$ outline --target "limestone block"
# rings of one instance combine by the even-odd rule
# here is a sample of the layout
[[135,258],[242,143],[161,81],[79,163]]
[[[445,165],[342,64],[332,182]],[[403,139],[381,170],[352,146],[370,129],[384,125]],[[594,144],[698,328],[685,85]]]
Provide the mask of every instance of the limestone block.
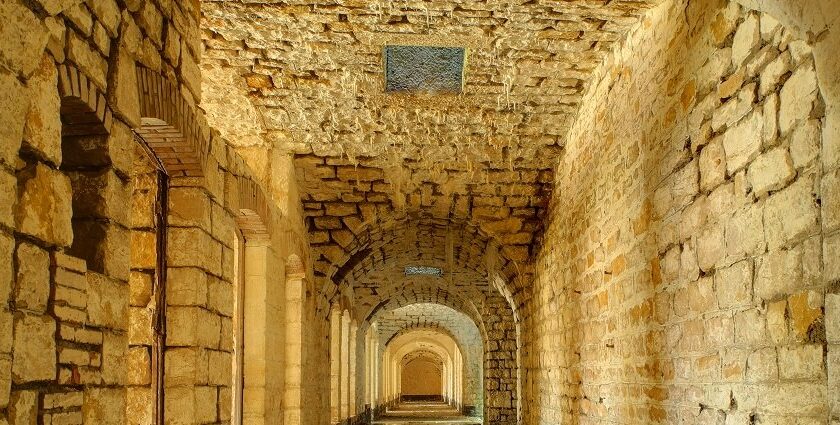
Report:
[[126,425],[142,425],[152,423],[153,410],[154,404],[152,394],[152,389],[149,387],[128,387],[126,398]]
[[109,58],[111,46],[111,40],[110,36],[107,31],[101,23],[95,22],[93,29],[93,35],[92,39],[95,46],[98,52],[104,56]]
[[766,329],[765,324],[766,318],[762,315],[758,309],[750,309],[735,314],[735,340],[736,344],[754,346],[762,343],[766,337]]
[[129,309],[129,331],[128,329],[129,344],[134,345],[152,345],[153,341],[152,309],[133,307]]
[[18,247],[16,253],[17,274],[16,274],[15,297],[16,307],[39,313],[45,313],[50,293],[50,267],[51,263],[49,254],[45,251],[34,245],[27,243],[21,243]]
[[122,422],[125,416],[125,389],[119,388],[91,388],[89,387],[85,389],[82,411],[84,418],[84,423],[116,424]]
[[196,307],[170,307],[167,312],[167,345],[172,346],[196,346],[210,348],[217,348],[219,344],[221,325],[220,318],[214,314],[204,309]]
[[118,35],[118,28],[121,21],[121,15],[119,6],[115,0],[99,0],[86,2],[88,6],[104,27],[108,32],[109,36],[113,38]]
[[0,232],[0,303],[6,304],[9,300],[14,285],[13,254],[15,250],[15,239],[7,234]]
[[760,204],[757,204],[737,212],[725,225],[725,240],[727,257],[738,260],[746,255],[754,255],[764,252],[766,245],[764,234],[765,226],[763,219],[764,212]]
[[840,166],[840,107],[828,108],[824,122],[822,135],[823,139],[822,148],[822,161],[824,169],[829,169]]
[[761,197],[772,191],[775,191],[783,188],[794,179],[796,174],[791,157],[786,148],[780,147],[772,150],[761,155],[749,166],[748,177],[754,193],[757,197]]
[[759,48],[761,40],[759,20],[755,14],[749,14],[739,26],[734,36],[732,48],[732,60],[733,64],[736,68],[743,64],[744,60]]
[[16,391],[11,394],[8,411],[8,419],[12,425],[22,424],[29,425],[37,423],[38,415],[38,391],[34,390],[24,390],[20,391]]
[[757,406],[757,413],[769,415],[805,416],[824,416],[827,412],[827,388],[824,383],[808,382],[790,382],[763,386],[755,387],[757,398],[762,401]]
[[53,59],[48,55],[44,55],[37,70],[28,81],[30,104],[24,129],[24,138],[27,146],[36,152],[43,158],[52,164],[59,165],[62,159],[61,146],[61,131],[62,127],[60,113],[61,102],[58,93],[58,73]]
[[232,239],[236,229],[236,224],[232,215],[220,205],[212,201],[211,206],[211,215],[212,219],[211,234],[216,240],[221,241],[226,245],[231,245]]
[[755,111],[750,116],[735,127],[727,131],[723,137],[723,146],[726,156],[726,164],[729,175],[733,175],[739,170],[757,157],[761,149],[762,141],[763,118],[761,111]]
[[134,138],[134,134],[129,126],[118,120],[113,123],[107,144],[108,146],[108,155],[111,165],[118,176],[124,177],[133,175],[133,162],[135,158],[135,151],[137,144]]
[[816,75],[813,64],[809,62],[800,66],[791,76],[785,84],[780,94],[779,126],[782,136],[786,135],[794,128],[796,124],[809,118],[816,100],[818,91]]
[[766,239],[771,249],[776,249],[794,244],[804,239],[818,230],[819,212],[813,192],[813,176],[802,176],[787,188],[775,194],[768,199],[764,213]]
[[87,40],[81,38],[73,31],[68,31],[68,46],[67,50],[69,59],[79,66],[80,70],[99,88],[104,90],[107,86],[107,79],[108,63],[103,57],[88,44]]
[[790,69],[790,64],[791,60],[789,52],[784,52],[768,64],[761,72],[759,80],[759,92],[761,96],[766,96],[775,91],[782,78]]
[[718,305],[722,308],[727,308],[747,305],[751,300],[751,293],[753,270],[753,265],[751,260],[744,260],[726,268],[717,270],[715,274],[715,291],[717,295]]
[[88,284],[88,296],[87,305],[88,323],[95,326],[99,326],[117,330],[126,330],[128,325],[128,288],[126,284],[100,274],[88,272],[87,276]]
[[234,312],[234,304],[233,300],[234,296],[234,289],[233,285],[220,279],[214,277],[210,277],[207,292],[207,305],[209,309],[219,312],[222,316],[232,317]]
[[717,132],[720,131],[726,127],[730,127],[736,123],[753,110],[754,104],[756,87],[755,82],[747,85],[739,91],[737,97],[732,98],[715,111],[712,118],[712,129]]
[[747,381],[752,383],[777,381],[779,374],[779,370],[776,350],[773,346],[753,351],[749,356],[747,362],[747,369],[746,373]]
[[837,344],[840,340],[840,294],[826,294],[825,307],[826,331],[827,341],[832,344]]
[[149,348],[144,346],[130,347],[126,359],[126,365],[128,381],[128,385],[151,385],[151,358]]
[[55,321],[47,316],[37,316],[22,314],[15,317],[14,326],[14,348],[12,370],[13,381],[17,384],[21,384],[36,381],[53,381],[57,378],[56,369],[56,351],[55,334],[56,328]]
[[12,381],[11,374],[11,356],[7,354],[0,355],[0,406],[5,407],[9,405],[10,399],[10,393]]
[[825,377],[825,371],[823,365],[823,349],[822,345],[811,344],[807,345],[796,345],[779,347],[779,370],[781,379],[802,379],[817,380]]
[[[48,39],[48,34],[43,22],[18,0],[0,2],[0,40],[4,40],[3,48],[0,52],[0,66],[16,74],[19,73],[25,76],[31,75],[37,68]],[[8,104],[3,102],[4,107]],[[20,97],[15,100],[20,101]]]
[[767,147],[774,146],[778,143],[778,95],[775,92],[766,98],[763,107],[763,114],[764,118],[762,138],[763,136],[763,146]]
[[787,302],[784,300],[769,303],[767,309],[767,326],[768,334],[774,344],[780,344],[788,339],[788,327],[786,317]]
[[824,231],[827,232],[840,228],[840,169],[837,169],[832,172],[825,174],[822,179],[821,199],[822,201],[822,218]]
[[769,300],[774,299],[781,295],[788,295],[797,291],[802,285],[802,251],[798,249],[772,251],[756,259],[756,273],[754,287],[755,296],[760,299]]
[[62,14],[66,18],[77,28],[82,32],[85,37],[90,37],[92,33],[92,28],[94,20],[92,15],[84,3],[78,2],[76,5],[68,7]]
[[209,197],[203,189],[195,187],[176,187],[171,189],[169,197],[170,215],[169,219],[171,224],[177,226],[199,227],[209,231],[211,228],[211,210]]
[[[9,166],[15,167],[22,139],[25,122],[26,114],[29,109],[30,101],[23,86],[13,74],[5,72],[0,68],[0,161]],[[10,3],[6,2],[0,5],[0,10],[7,7]],[[7,197],[11,195],[8,191],[1,196]],[[7,39],[2,34],[0,29],[0,39]],[[8,16],[3,12],[0,16],[4,18]],[[9,190],[3,187],[3,191]]]
[[165,413],[167,420],[174,424],[190,424],[194,423],[196,417],[195,388],[191,386],[187,387],[176,387],[167,388],[167,396],[165,399]]
[[112,78],[108,90],[109,105],[111,105],[115,114],[122,119],[132,128],[137,128],[141,126],[140,105],[139,101],[140,96],[137,90],[136,60],[127,45],[127,36],[123,35],[122,41],[119,45],[113,65]]
[[141,12],[138,16],[138,23],[145,31],[158,48],[162,48],[163,26],[163,17],[160,11],[156,8],[154,4],[150,2],[145,2],[144,6]]
[[167,36],[166,36],[164,52],[165,56],[172,65],[177,67],[179,64],[181,49],[181,38],[175,27],[170,24],[167,28]]
[[704,192],[709,192],[725,181],[726,175],[726,159],[721,138],[716,138],[702,149],[700,155],[699,161],[700,183],[700,189]]
[[168,305],[197,306],[202,306],[207,305],[208,299],[208,275],[202,270],[197,268],[188,267],[168,269],[166,292]]
[[810,339],[815,326],[819,326],[821,322],[824,318],[822,309],[824,302],[823,294],[812,291],[804,291],[793,295],[788,300],[788,313],[793,334],[798,341],[804,341]]
[[182,50],[180,70],[180,74],[186,88],[193,96],[197,103],[201,101],[201,72],[198,59],[196,59],[189,53]]
[[821,138],[821,130],[819,120],[808,120],[801,125],[796,127],[791,135],[790,150],[793,164],[797,169],[809,166],[818,156],[820,152]]
[[726,251],[724,241],[724,228],[720,225],[714,225],[706,228],[700,234],[697,239],[697,253],[698,265],[702,271],[707,272],[711,270],[724,258]]
[[145,307],[150,303],[152,297],[153,275],[148,273],[132,271],[129,278],[129,302],[130,306]]
[[231,385],[232,375],[232,354],[227,352],[210,350],[208,351],[209,373],[209,384],[219,386],[227,386]]
[[197,415],[195,419],[199,423],[213,423],[217,422],[217,408],[218,396],[216,387],[205,386],[195,387],[195,395],[196,411]]
[[138,269],[153,270],[156,268],[157,256],[157,234],[154,232],[134,230],[130,232],[131,244],[130,262],[132,267]]
[[836,259],[836,253],[840,252],[840,234],[836,234],[825,238],[824,243],[822,260],[825,267],[824,274],[825,282],[833,282],[840,281],[840,263]]
[[128,364],[126,360],[128,357],[128,341],[126,333],[121,333],[103,332],[103,341],[101,365],[102,379],[103,383],[107,385],[123,385],[127,383]]
[[39,163],[26,169],[18,174],[18,180],[20,195],[16,210],[16,218],[17,228],[22,232],[50,244],[61,246],[69,246],[73,239],[73,232],[71,227],[72,205],[72,193],[69,179],[59,172]]

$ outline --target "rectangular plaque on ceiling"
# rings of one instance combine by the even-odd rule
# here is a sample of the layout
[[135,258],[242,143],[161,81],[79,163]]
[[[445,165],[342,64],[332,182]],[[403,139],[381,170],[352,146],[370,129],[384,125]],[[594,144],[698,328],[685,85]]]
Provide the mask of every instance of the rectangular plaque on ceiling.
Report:
[[385,87],[386,92],[422,92],[433,93],[437,92],[458,93],[462,91],[463,84],[465,57],[465,49],[460,47],[404,46],[392,45],[384,48],[386,82]]

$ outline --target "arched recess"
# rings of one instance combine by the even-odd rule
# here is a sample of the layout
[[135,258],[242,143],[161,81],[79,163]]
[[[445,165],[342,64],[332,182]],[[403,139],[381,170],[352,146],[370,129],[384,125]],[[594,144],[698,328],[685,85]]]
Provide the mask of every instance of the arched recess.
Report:
[[442,360],[443,365],[441,397],[447,402],[459,405],[462,399],[463,387],[456,388],[456,383],[464,382],[460,377],[463,373],[462,358],[459,345],[449,334],[431,329],[415,329],[401,334],[392,339],[386,344],[385,351],[389,361],[383,364],[388,369],[382,374],[386,377],[384,387],[386,394],[390,394],[393,399],[402,401],[404,394],[402,386],[402,372],[403,360],[412,353],[420,351],[429,351]]
[[402,372],[401,376],[402,400],[409,401],[444,401],[444,359],[432,351],[424,350],[417,350],[406,355],[400,360]]
[[[230,335],[223,338],[222,354],[217,360],[229,354],[233,372],[229,381],[216,383],[221,387],[233,386],[232,411],[235,422],[247,414],[257,417],[264,416],[262,400],[244,398],[248,385],[262,390],[266,382],[245,382],[242,372],[249,344],[243,330],[248,319],[244,311],[255,314],[266,309],[266,297],[257,293],[248,294],[245,287],[267,288],[266,279],[275,272],[268,268],[277,266],[270,245],[272,210],[261,187],[249,176],[243,161],[231,154],[223,140],[213,143],[211,132],[202,116],[172,82],[160,74],[137,64],[136,69],[137,88],[141,127],[133,129],[151,156],[158,161],[164,178],[161,184],[164,196],[174,189],[187,201],[178,202],[172,201],[172,205],[194,209],[187,212],[175,211],[178,221],[175,225],[164,224],[157,251],[159,276],[154,286],[153,349],[152,363],[154,396],[152,401],[156,423],[162,423],[190,413],[165,409],[166,391],[174,391],[173,399],[204,384],[198,381],[164,376],[165,359],[182,355],[190,350],[203,350],[200,345],[187,340],[179,341],[171,352],[164,338],[167,321],[167,286],[175,282],[179,293],[204,293],[210,290],[204,287],[216,278],[209,275],[205,265],[210,255],[201,249],[189,250],[170,248],[168,238],[174,236],[181,243],[199,243],[210,236],[234,243],[233,303],[230,307],[231,313],[217,312],[223,324],[230,323]],[[234,218],[237,234],[221,235],[200,217],[212,214],[229,214]],[[176,307],[180,318],[194,307],[195,302],[180,300]],[[280,304],[277,311],[285,311],[285,300],[274,300]],[[176,270],[177,276],[170,277],[165,274],[170,270]],[[264,353],[256,353],[252,358],[265,359]],[[266,329],[265,324],[256,323],[254,329]],[[251,297],[256,308],[247,308]],[[234,329],[233,321],[238,322],[239,327]],[[282,376],[275,381],[282,383]]]

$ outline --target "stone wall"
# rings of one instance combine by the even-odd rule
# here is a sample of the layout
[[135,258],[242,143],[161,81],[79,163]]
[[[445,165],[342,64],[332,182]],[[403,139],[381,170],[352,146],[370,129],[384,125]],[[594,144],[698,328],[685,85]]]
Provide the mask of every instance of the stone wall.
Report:
[[[200,109],[198,2],[93,0],[87,1],[10,0],[0,4],[0,164],[0,287],[5,298],[0,318],[4,343],[0,347],[0,423],[150,423],[155,411],[157,369],[164,371],[162,412],[167,423],[228,423],[231,411],[236,232],[271,248],[265,260],[270,286],[260,305],[272,322],[284,323],[286,260],[293,253],[310,268],[299,202],[275,198],[277,186],[270,189],[208,126]],[[265,352],[284,351],[284,327],[263,326],[263,334],[254,336]],[[267,369],[272,381],[271,394],[284,384],[285,356],[280,355]],[[161,204],[157,195],[159,166],[169,174],[168,202]],[[273,411],[262,419],[274,424],[284,421],[277,400]],[[294,179],[285,178],[282,193],[295,196]],[[159,231],[166,224],[166,252],[159,252]],[[317,368],[301,353],[305,367]]]
[[825,96],[835,82],[818,78],[811,44],[768,14],[723,1],[687,2],[666,1],[649,13],[595,75],[557,166],[556,188],[544,244],[538,258],[533,299],[524,312],[525,423],[824,423],[837,420],[836,379],[838,369],[836,344],[838,207],[838,151],[825,117]]

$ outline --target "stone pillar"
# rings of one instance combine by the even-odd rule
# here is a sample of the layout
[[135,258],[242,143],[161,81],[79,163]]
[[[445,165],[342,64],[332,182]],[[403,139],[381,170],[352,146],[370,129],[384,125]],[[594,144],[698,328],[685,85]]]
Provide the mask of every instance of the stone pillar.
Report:
[[337,306],[334,306],[331,312],[330,321],[330,381],[331,385],[330,392],[330,416],[332,424],[337,424],[341,421],[340,412],[341,388],[340,382],[341,364],[340,359],[342,331],[341,330],[341,313]]
[[345,310],[342,314],[341,319],[341,350],[340,354],[341,368],[341,392],[340,415],[340,420],[344,421],[349,418],[350,386],[350,372],[349,368],[350,364],[350,325],[351,321],[349,311]]
[[355,320],[353,320],[350,327],[349,350],[349,402],[349,418],[354,419],[357,413],[357,390],[356,386],[357,380],[357,346],[358,326]]
[[301,270],[287,277],[286,292],[286,316],[285,331],[286,335],[285,344],[286,355],[284,401],[284,425],[298,425],[302,423],[302,377],[303,335],[302,331],[303,323],[303,309],[304,293],[306,286],[305,271]]

